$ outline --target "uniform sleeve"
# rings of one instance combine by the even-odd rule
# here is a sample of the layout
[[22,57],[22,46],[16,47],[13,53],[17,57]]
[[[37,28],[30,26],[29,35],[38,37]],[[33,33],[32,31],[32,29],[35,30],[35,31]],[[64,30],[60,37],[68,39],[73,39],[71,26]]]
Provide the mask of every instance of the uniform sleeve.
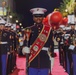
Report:
[[27,28],[25,31],[25,35],[24,33],[25,37],[24,43],[23,47],[24,46],[30,47],[30,41],[31,31],[30,33],[31,29]]
[[26,53],[30,53],[30,47],[29,49],[30,45],[30,31],[27,32],[27,29],[25,33],[25,38],[23,47],[22,52],[24,56]]
[[50,36],[49,40],[50,39],[49,41],[50,43],[49,51],[52,52],[50,51],[54,49],[54,38],[53,31],[51,31]]
[[8,34],[7,37],[8,37],[7,41],[8,43],[8,47],[7,52],[11,51],[10,50],[11,42],[11,36],[9,32],[6,34]]

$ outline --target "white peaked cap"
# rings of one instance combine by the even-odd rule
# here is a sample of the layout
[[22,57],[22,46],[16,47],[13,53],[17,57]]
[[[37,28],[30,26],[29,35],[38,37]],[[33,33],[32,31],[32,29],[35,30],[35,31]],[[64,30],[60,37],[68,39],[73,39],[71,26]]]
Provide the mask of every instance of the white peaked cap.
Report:
[[69,27],[65,27],[66,30],[70,30],[71,29],[70,25]]
[[12,25],[11,23],[6,23],[5,26],[9,26],[8,27]]
[[8,26],[7,22],[5,25],[6,26]]
[[66,27],[63,25],[58,26],[61,28],[62,28]]
[[6,22],[1,16],[0,19],[0,24],[6,24]]
[[11,26],[13,24],[9,23],[8,22],[8,26]]
[[44,8],[34,8],[29,11],[33,14],[43,14],[48,10]]

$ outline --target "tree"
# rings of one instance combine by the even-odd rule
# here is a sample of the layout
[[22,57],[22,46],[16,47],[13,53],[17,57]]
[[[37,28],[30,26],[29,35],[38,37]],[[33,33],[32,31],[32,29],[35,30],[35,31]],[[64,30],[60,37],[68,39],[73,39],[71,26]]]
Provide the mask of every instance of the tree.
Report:
[[[73,14],[74,13],[75,5],[76,7],[75,0],[63,0],[63,1],[60,6],[59,9],[62,14],[66,13],[65,14],[67,13],[68,14]],[[66,10],[67,10],[67,11],[66,12]],[[64,15],[63,14],[63,16],[64,16]]]

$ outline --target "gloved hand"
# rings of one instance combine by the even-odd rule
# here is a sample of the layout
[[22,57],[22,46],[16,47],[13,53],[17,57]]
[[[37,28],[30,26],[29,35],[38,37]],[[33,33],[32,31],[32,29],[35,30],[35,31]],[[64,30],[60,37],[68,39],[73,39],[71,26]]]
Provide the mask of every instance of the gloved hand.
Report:
[[27,52],[29,55],[30,51],[30,48],[25,46],[24,48],[23,46],[22,52],[24,56]]

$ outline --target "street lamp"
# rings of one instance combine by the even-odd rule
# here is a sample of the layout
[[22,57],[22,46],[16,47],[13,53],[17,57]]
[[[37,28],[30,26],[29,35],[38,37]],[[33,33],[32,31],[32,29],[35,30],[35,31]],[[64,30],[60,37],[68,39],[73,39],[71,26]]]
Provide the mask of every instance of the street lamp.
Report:
[[66,10],[65,8],[65,12],[68,12],[67,8]]
[[22,26],[21,28],[23,28]]
[[16,20],[16,24],[17,23],[20,21]]
[[22,23],[20,23],[20,25],[21,27]]
[[14,16],[11,15],[8,17],[12,18]]

